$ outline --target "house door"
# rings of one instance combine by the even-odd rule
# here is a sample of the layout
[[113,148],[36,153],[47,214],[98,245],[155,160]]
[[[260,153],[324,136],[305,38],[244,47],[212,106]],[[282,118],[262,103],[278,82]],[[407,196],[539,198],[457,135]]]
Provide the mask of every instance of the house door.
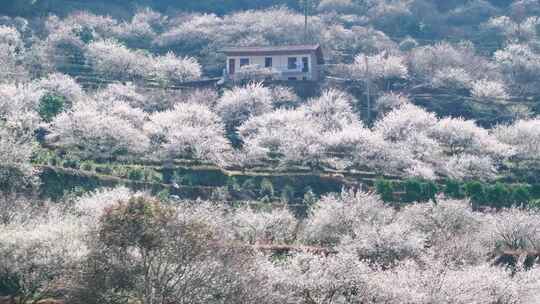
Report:
[[231,74],[231,75],[235,73],[235,59],[229,59],[229,74]]

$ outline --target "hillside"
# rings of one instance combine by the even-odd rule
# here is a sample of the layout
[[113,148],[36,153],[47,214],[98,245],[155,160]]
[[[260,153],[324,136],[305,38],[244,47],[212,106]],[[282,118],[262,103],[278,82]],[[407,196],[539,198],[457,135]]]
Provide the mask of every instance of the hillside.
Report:
[[5,0],[0,6],[0,303],[13,304],[273,304],[442,303],[539,304],[540,182],[540,0],[503,1],[499,0],[249,0],[95,0]]

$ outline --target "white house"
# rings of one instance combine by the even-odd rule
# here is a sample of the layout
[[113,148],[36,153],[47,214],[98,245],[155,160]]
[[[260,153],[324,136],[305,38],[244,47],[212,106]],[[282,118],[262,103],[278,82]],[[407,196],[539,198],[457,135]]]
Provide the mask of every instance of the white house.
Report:
[[291,46],[277,46],[255,47],[238,47],[226,48],[221,51],[227,56],[226,78],[232,80],[238,80],[243,78],[247,72],[257,70],[262,73],[275,80],[301,80],[318,81],[321,77],[322,66],[324,62],[322,51],[320,45],[295,45]]

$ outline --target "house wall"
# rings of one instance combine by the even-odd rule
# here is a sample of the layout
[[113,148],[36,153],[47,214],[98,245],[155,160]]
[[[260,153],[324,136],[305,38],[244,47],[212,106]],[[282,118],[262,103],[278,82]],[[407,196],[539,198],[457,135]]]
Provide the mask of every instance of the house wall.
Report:
[[[281,77],[275,80],[288,80],[289,77],[294,77],[298,80],[306,79],[307,80],[319,80],[319,70],[315,54],[309,53],[296,53],[298,54],[276,55],[261,55],[239,56],[227,56],[227,73],[232,79],[235,75],[231,75],[229,69],[229,59],[235,59],[235,72],[240,71],[240,59],[249,58],[249,65],[258,65],[261,67],[265,67],[265,58],[270,57],[272,58],[272,68],[283,72]],[[291,70],[288,69],[288,58],[295,57],[297,58],[297,71]],[[302,65],[302,57],[308,57],[309,73],[301,73]]]

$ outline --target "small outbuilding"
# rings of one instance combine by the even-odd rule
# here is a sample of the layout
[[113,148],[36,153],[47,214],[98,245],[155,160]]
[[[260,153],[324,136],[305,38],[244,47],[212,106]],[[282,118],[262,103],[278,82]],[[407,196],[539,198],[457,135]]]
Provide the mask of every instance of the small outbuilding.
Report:
[[316,81],[321,80],[322,69],[324,62],[323,54],[320,45],[315,45],[266,46],[262,47],[236,47],[226,48],[221,51],[227,56],[227,64],[224,73],[225,79],[234,81],[245,79],[251,75],[256,75],[275,80],[293,80]]

